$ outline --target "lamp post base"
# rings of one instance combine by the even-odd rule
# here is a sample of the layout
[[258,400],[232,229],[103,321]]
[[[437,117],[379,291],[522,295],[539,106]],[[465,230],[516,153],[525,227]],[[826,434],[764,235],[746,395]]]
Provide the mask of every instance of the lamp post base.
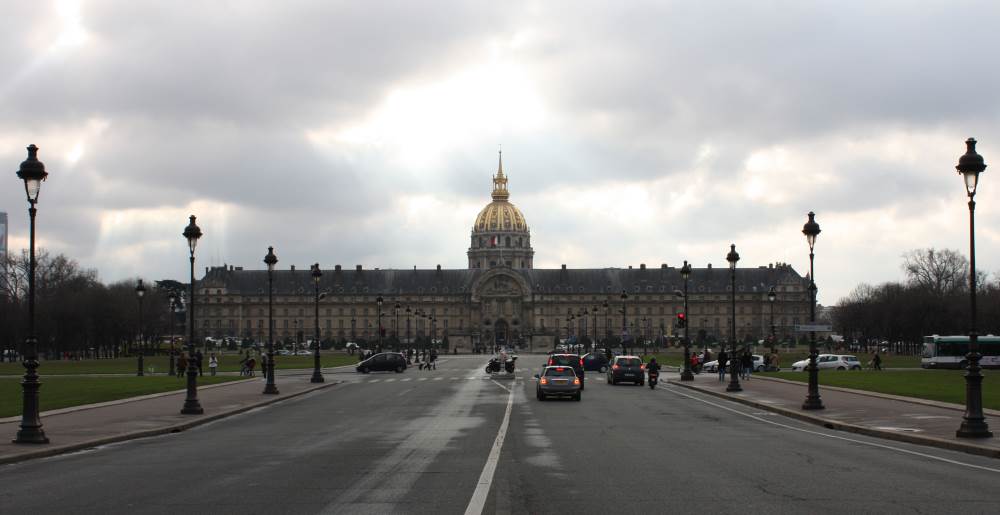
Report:
[[180,414],[189,415],[199,415],[205,413],[197,397],[197,369],[191,366],[186,370],[187,382],[187,395]]
[[323,383],[326,381],[325,380],[321,373],[317,370],[315,370],[310,380],[311,383]]
[[808,396],[806,400],[802,405],[802,409],[807,410],[821,410],[825,408],[821,400],[818,396]]
[[726,389],[726,392],[739,392],[743,390],[738,380],[738,376],[734,372],[730,372],[731,380],[729,384]]
[[984,419],[975,420],[963,419],[962,425],[960,427],[956,432],[956,436],[962,438],[993,438],[993,433],[989,429]]
[[694,379],[694,375],[691,370],[683,370],[680,376],[680,380],[683,381],[693,381]]
[[983,414],[982,399],[982,385],[983,377],[980,371],[979,361],[982,357],[977,353],[970,353],[967,357],[969,361],[968,371],[965,375],[966,385],[966,408],[961,426],[956,432],[956,436],[962,438],[990,438],[994,434],[989,430]]
[[38,361],[31,357],[23,362],[26,372],[22,382],[23,396],[22,421],[13,443],[36,444],[44,444],[49,443],[49,439],[45,436],[39,416],[40,411],[39,394],[40,384],[37,373]]

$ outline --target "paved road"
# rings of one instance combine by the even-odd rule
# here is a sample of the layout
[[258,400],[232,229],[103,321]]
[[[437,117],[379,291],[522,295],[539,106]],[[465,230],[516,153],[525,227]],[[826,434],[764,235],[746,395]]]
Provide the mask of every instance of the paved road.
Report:
[[[583,401],[535,401],[530,367],[544,358],[524,355],[517,378],[483,378],[484,357],[449,358],[434,371],[360,375],[345,371],[326,374],[344,384],[175,435],[127,442],[72,455],[0,467],[0,512],[7,513],[462,513],[481,500],[484,513],[747,513],[946,512],[995,513],[999,505],[995,486],[1000,483],[1000,461],[828,431],[675,387],[647,388],[605,385],[598,373],[589,375]],[[492,476],[482,474],[509,409],[508,429]]]

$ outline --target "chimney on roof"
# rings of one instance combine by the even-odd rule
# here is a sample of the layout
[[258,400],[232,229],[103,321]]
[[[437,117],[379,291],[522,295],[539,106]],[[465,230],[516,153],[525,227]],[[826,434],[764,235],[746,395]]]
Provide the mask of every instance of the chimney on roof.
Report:
[[710,271],[712,268],[712,264],[710,263],[708,263],[707,267]]
[[646,268],[646,265],[643,263],[640,264],[640,269],[643,270],[647,269]]
[[567,269],[567,265],[566,264],[562,264],[561,266],[561,270],[565,270]]
[[358,264],[357,266],[356,264],[356,270],[357,272],[361,272],[362,270],[362,265]]
[[438,264],[437,263],[436,270],[440,272],[441,270],[441,266],[442,265]]
[[296,269],[295,265],[291,265],[290,268],[290,269],[293,273]]
[[632,265],[629,265],[628,268],[630,270],[633,268]]
[[339,272],[343,269],[342,268],[340,264],[336,264],[335,267],[335,271]]
[[661,269],[665,269],[669,267],[668,266],[666,263],[662,263],[661,265]]

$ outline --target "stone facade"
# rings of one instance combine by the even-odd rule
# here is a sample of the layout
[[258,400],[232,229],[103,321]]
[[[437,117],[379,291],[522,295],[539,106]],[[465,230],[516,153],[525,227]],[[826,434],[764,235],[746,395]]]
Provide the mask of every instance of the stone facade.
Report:
[[[380,312],[384,338],[408,342],[419,337],[448,338],[450,345],[461,349],[507,343],[549,349],[556,337],[619,338],[624,334],[637,341],[684,335],[674,324],[684,302],[675,292],[685,287],[678,266],[583,269],[534,269],[530,235],[524,217],[507,199],[506,181],[501,164],[494,178],[493,201],[480,213],[473,227],[468,269],[390,270],[336,267],[323,270],[318,290],[326,294],[319,304],[319,326],[322,339],[376,341]],[[197,336],[250,338],[265,342],[268,334],[268,271],[243,269],[238,266],[210,267],[196,285],[199,296],[196,314]],[[808,281],[786,264],[736,269],[736,321],[738,338],[762,339],[770,333],[771,308],[777,337],[797,336],[793,326],[809,322]],[[729,269],[709,266],[693,269],[688,282],[690,336],[727,340],[731,330],[731,278]],[[313,339],[315,328],[315,284],[309,270],[292,268],[273,271],[274,338]],[[772,304],[766,294],[773,285],[778,299]]]

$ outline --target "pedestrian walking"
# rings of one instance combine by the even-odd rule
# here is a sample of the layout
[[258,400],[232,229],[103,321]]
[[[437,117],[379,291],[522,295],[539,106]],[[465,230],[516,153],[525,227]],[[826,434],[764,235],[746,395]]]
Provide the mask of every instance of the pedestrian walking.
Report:
[[750,380],[753,368],[753,357],[749,350],[746,350],[742,357],[742,366],[741,371],[745,380]]
[[436,361],[438,356],[437,353],[436,349],[432,349],[430,353],[429,361],[430,363],[430,367],[432,367],[435,371],[436,369]]
[[875,371],[882,371],[881,362],[881,358],[878,352],[876,351],[872,359],[872,363]]
[[187,352],[182,352],[179,357],[177,363],[176,373],[178,378],[182,377],[187,368],[188,364]]
[[725,381],[727,358],[728,359],[727,353],[724,350],[719,353],[717,361],[718,381],[721,382]]
[[219,363],[218,359],[213,352],[210,357],[209,363],[210,373],[211,376],[215,376]]
[[256,360],[252,357],[247,360],[246,364],[247,372],[247,376],[254,377],[255,375]]
[[[262,374],[266,381],[268,375],[268,355],[262,352],[260,358],[260,363]],[[251,368],[251,376],[252,374],[252,370]]]
[[198,370],[198,375],[203,377],[203,355],[200,350],[196,350],[194,356],[196,366]]

